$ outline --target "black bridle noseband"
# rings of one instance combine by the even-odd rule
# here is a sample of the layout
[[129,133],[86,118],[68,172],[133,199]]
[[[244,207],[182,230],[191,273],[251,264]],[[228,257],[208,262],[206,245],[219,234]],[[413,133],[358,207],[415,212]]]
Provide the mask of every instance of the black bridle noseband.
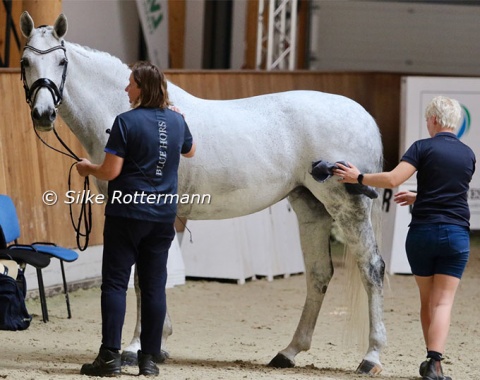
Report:
[[[33,51],[38,54],[44,55],[59,49],[63,50],[65,57],[61,83],[59,89],[53,81],[47,78],[39,78],[29,87],[26,80],[25,69],[26,65],[23,57],[21,60],[21,78],[25,92],[26,101],[30,107],[32,120],[33,122],[33,105],[39,89],[44,88],[48,89],[52,96],[55,108],[56,110],[62,102],[63,98],[63,91],[66,79],[68,60],[66,54],[66,50],[63,39],[61,44],[46,50],[41,50],[27,44],[25,45],[24,50],[28,49]],[[89,237],[91,231],[92,219],[91,203],[83,200],[78,221],[78,225],[76,225],[73,219],[72,205],[70,202],[70,216],[73,227],[76,233],[77,246],[82,252],[88,247]],[[77,161],[70,167],[68,178],[68,185],[69,191],[71,186],[71,174],[73,167],[80,159],[66,144],[57,133],[56,129],[52,128],[57,139],[68,152],[68,153],[63,152],[53,147],[41,138],[36,129],[34,128],[36,135],[45,145],[54,150]],[[84,193],[89,191],[89,179],[87,175],[84,181]],[[85,241],[83,245],[80,244],[80,237],[85,237]],[[81,224],[84,223],[84,232],[81,232]]]
[[53,81],[47,78],[39,78],[29,87],[26,80],[25,69],[25,63],[24,59],[21,59],[21,77],[25,93],[26,101],[32,109],[33,105],[34,99],[39,89],[46,88],[51,92],[55,107],[58,107],[61,103],[63,99],[63,91],[67,73],[68,61],[66,54],[66,49],[64,45],[64,41],[61,41],[61,44],[46,50],[41,50],[29,45],[25,45],[24,50],[28,49],[34,51],[35,53],[43,55],[59,49],[63,50],[65,55],[64,64],[61,83],[59,89]]

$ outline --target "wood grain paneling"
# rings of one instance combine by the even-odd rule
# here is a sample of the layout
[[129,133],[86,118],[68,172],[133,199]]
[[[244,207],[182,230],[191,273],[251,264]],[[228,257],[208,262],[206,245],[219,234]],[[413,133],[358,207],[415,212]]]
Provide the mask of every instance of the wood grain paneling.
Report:
[[[23,234],[20,242],[42,241],[49,240],[70,247],[76,247],[75,235],[71,225],[68,205],[63,203],[67,189],[68,172],[73,160],[53,151],[42,144],[34,133],[20,78],[19,69],[0,70],[0,177],[0,193],[11,195],[17,206]],[[232,99],[297,89],[316,90],[344,95],[355,100],[365,107],[376,119],[381,129],[384,146],[386,162],[385,168],[390,169],[398,163],[399,113],[400,101],[400,74],[329,73],[327,74],[305,71],[298,72],[212,71],[187,72],[170,70],[166,72],[169,80],[196,96],[208,99]],[[59,134],[78,156],[86,155],[77,139],[69,130],[63,121],[59,120],[55,126]],[[93,205],[94,228],[90,244],[102,244],[103,216],[103,206]],[[60,202],[54,206],[46,206],[42,200],[42,194],[48,190],[54,190],[59,196]],[[52,133],[42,133],[41,137],[57,148],[62,149]],[[83,183],[74,169],[72,187],[79,192],[83,187]],[[93,183],[92,190],[96,193]]]
[[169,0],[168,3],[169,10],[168,14],[169,44],[169,63],[171,68],[180,69],[184,68],[184,54],[185,40],[186,4],[185,0]]
[[8,64],[6,67],[20,67],[20,48],[17,46],[14,34],[16,32],[21,46],[22,44],[22,38],[19,26],[19,21],[23,5],[21,1],[14,1],[10,3],[11,9],[11,15],[13,23],[11,26],[10,33],[7,40],[6,32],[7,28],[7,14],[4,6],[0,4],[0,56],[4,65],[7,60],[5,49],[7,43],[9,44],[8,59]]
[[53,25],[58,16],[62,11],[62,0],[23,0],[23,10],[28,11],[35,23],[36,28],[41,25]]
[[322,73],[307,71],[286,72],[244,71],[233,72],[203,71],[194,72],[176,71],[169,70],[167,74],[168,79],[185,90],[198,97],[209,99],[232,99],[291,90],[315,90],[343,95],[353,99],[362,105],[376,120],[381,130],[384,147],[385,169],[391,170],[398,162],[399,153],[398,149],[399,129],[400,95],[400,74],[362,73]]
[[[0,89],[2,96],[0,100],[0,193],[7,194],[13,198],[21,224],[22,235],[19,242],[24,243],[35,241],[52,241],[68,247],[76,248],[75,234],[70,219],[69,206],[63,202],[66,200],[65,194],[68,190],[68,171],[74,160],[60,154],[46,147],[35,135],[30,117],[30,110],[26,104],[18,70],[0,73]],[[61,119],[56,122],[56,131],[78,156],[87,156],[79,142]],[[93,205],[94,230],[91,236],[90,245],[102,244],[103,218],[103,205]],[[53,206],[46,206],[42,200],[43,193],[49,190],[55,191],[59,197],[59,202]],[[83,188],[83,179],[73,170],[71,189],[80,192]],[[63,150],[52,133],[43,133],[39,135],[47,142],[58,149]],[[74,210],[75,221],[78,217],[78,210]]]

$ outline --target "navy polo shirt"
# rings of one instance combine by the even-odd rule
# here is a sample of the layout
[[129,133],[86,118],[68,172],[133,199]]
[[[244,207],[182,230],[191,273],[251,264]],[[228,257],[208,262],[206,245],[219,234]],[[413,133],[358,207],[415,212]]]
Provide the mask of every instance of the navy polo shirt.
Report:
[[467,200],[469,185],[475,170],[476,159],[472,150],[458,139],[453,133],[441,132],[430,138],[417,141],[406,151],[401,160],[412,164],[417,170],[417,197],[413,207],[411,225],[431,223],[442,223],[460,225],[469,227],[470,213]]
[[108,182],[108,202],[104,213],[109,216],[117,216],[157,222],[171,222],[175,220],[178,198],[171,195],[177,195],[178,179],[178,169],[181,153],[187,153],[191,150],[193,142],[191,133],[182,115],[169,109],[149,108],[143,108],[139,107],[118,115],[114,121],[110,136],[105,148],[105,152],[119,156],[125,159],[121,172],[118,177]]

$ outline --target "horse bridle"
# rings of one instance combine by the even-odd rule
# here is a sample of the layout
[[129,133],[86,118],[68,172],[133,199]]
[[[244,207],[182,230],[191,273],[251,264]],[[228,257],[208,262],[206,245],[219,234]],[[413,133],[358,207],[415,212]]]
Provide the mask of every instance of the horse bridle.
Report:
[[[61,41],[61,44],[45,50],[41,50],[27,44],[25,45],[24,50],[28,49],[33,51],[38,54],[47,54],[53,51],[61,49],[65,55],[64,66],[62,75],[62,79],[59,89],[53,81],[47,78],[39,78],[29,87],[26,80],[25,69],[25,62],[21,58],[21,78],[25,92],[26,101],[32,111],[34,101],[39,89],[44,88],[48,89],[52,96],[56,110],[62,102],[63,98],[63,91],[66,78],[68,62],[64,41]],[[92,217],[91,204],[82,200],[82,204],[78,221],[78,226],[73,219],[72,208],[72,204],[70,204],[70,218],[74,229],[76,233],[77,246],[80,251],[84,251],[88,246],[89,238],[92,226]],[[53,131],[58,140],[68,152],[68,154],[57,149],[50,145],[40,137],[36,129],[34,128],[37,137],[47,146],[52,149],[77,161],[81,160],[66,144],[57,133],[54,127]],[[84,180],[84,192],[90,192],[89,179],[87,175]],[[69,191],[71,186],[71,172],[76,162],[70,166],[68,178],[68,185]],[[81,236],[85,239],[84,245],[79,244]],[[81,223],[85,223],[84,232],[81,232]]]
[[61,41],[61,44],[46,50],[41,50],[29,45],[25,45],[24,50],[28,49],[34,51],[35,53],[44,55],[56,50],[60,49],[64,51],[65,57],[64,66],[62,75],[62,79],[59,89],[53,81],[47,78],[39,78],[29,87],[26,80],[25,69],[25,63],[23,59],[21,59],[21,77],[25,93],[26,101],[32,109],[34,100],[39,89],[46,88],[50,91],[56,108],[60,105],[63,99],[63,91],[67,73],[68,61],[66,54],[66,49],[64,45],[64,41]]

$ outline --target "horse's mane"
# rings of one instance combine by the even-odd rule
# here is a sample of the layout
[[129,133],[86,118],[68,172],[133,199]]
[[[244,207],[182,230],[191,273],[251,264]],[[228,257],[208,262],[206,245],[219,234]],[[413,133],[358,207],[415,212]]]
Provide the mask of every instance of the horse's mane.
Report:
[[[96,67],[106,73],[111,77],[116,78],[124,74],[124,70],[129,70],[129,65],[120,60],[119,58],[107,52],[98,50],[90,47],[71,42],[65,40],[67,51],[71,50],[75,53],[87,59],[94,57],[95,59],[95,63],[103,67]],[[171,96],[172,93],[193,96],[173,83],[168,80],[168,90]],[[121,84],[126,86],[126,82]]]
[[77,43],[66,41],[64,42],[70,46],[70,47],[74,47],[78,49],[79,50],[84,50],[87,52],[98,54],[105,56],[105,58],[109,58],[117,61],[122,64],[124,64],[120,59],[114,56],[107,52],[98,50],[87,46],[81,45]]
[[[70,71],[71,75],[76,75],[77,80],[93,80],[92,85],[102,89],[102,95],[112,106],[115,105],[112,112],[118,113],[128,109],[128,103],[127,98],[123,99],[124,95],[123,90],[128,83],[128,78],[130,74],[130,68],[118,58],[106,52],[98,50],[75,43],[65,41],[65,45],[69,58],[72,71]],[[73,77],[67,80],[72,81]],[[120,104],[122,105],[119,109]]]
[[65,42],[68,52],[71,48],[71,50],[86,58],[91,58],[92,56],[96,58],[96,64],[101,64],[107,66],[108,68],[107,72],[110,72],[116,68],[121,69],[128,69],[128,65],[123,62],[118,58],[114,56],[107,52],[102,51],[75,43],[66,41]]

